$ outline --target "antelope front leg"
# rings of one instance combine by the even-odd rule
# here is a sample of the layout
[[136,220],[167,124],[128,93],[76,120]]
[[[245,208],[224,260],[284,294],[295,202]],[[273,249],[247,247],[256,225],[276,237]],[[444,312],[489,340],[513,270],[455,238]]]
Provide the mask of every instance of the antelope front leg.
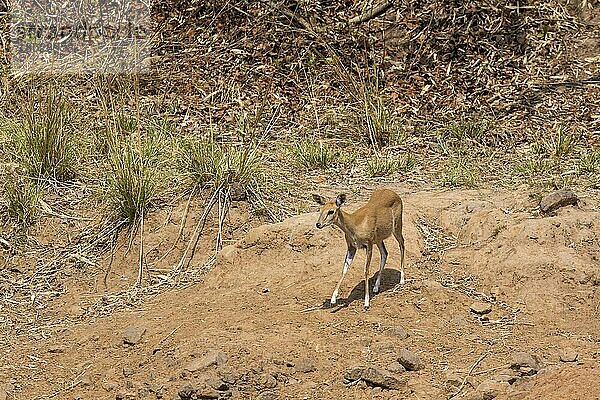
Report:
[[345,260],[341,277],[331,297],[330,304],[335,305],[337,300],[338,292],[339,294],[339,289],[344,278],[347,273],[354,258],[357,249],[354,247],[348,247],[348,249]]
[[370,305],[370,300],[369,277],[369,270],[372,254],[372,244],[368,244],[366,248],[366,262],[364,270],[365,284],[365,290],[364,309],[368,309]]

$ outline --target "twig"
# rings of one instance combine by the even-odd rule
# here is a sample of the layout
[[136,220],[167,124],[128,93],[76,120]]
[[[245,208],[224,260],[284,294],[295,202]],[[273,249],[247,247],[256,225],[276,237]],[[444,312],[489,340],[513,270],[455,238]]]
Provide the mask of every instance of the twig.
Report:
[[0,245],[6,250],[10,250],[11,246],[12,247],[10,243],[4,239],[0,237]]
[[351,24],[357,24],[366,22],[383,14],[390,8],[394,5],[394,1],[390,0],[387,0],[377,6],[373,7],[366,12],[350,19],[347,21]]
[[159,261],[163,260],[173,251],[183,235],[185,227],[185,223],[188,215],[192,197],[193,197],[198,186],[199,185],[195,185],[190,194],[187,201],[183,216],[182,216],[180,224],[180,228],[177,236],[172,246],[162,256]]
[[83,221],[94,221],[94,219],[92,218],[88,218],[72,216],[60,213],[53,211],[51,207],[45,202],[41,199],[38,200],[38,201],[42,209],[46,214],[62,219],[67,219]]
[[457,396],[462,390],[465,385],[468,378],[472,375],[473,371],[481,361],[487,357],[488,353],[483,353],[471,367],[467,375],[466,375],[457,391],[447,400],[450,400]]
[[179,326],[174,329],[167,335],[162,339],[160,340],[158,344],[160,345],[164,342],[175,333],[178,329],[182,327],[184,323],[181,323]]
[[143,244],[144,222],[144,211],[143,208],[141,212],[140,231],[140,236],[139,257],[139,268],[138,272],[137,285],[141,286],[142,282],[143,272],[143,259],[144,261],[143,252]]
[[311,307],[301,310],[301,313],[309,312],[311,311],[318,310],[324,308],[321,306],[313,306],[315,307]]
[[107,283],[108,276],[110,272],[114,258],[115,252],[116,252],[118,236],[119,234],[119,230],[116,230],[113,236],[113,239],[111,245],[111,251],[109,264],[104,275],[103,281],[105,290],[109,289],[108,288]]
[[265,3],[269,4],[272,8],[278,10],[282,14],[297,22],[308,32],[315,36],[317,36],[315,32],[309,22],[291,11],[284,6],[276,3],[272,1],[265,1]]
[[[199,240],[200,235],[204,227],[207,218],[209,213],[213,206],[216,200],[220,187],[213,192],[212,196],[207,205],[195,228],[191,238],[178,264],[173,270],[181,271],[185,263],[185,267],[186,269],[194,255],[197,244]],[[190,257],[188,262],[186,264],[186,260],[188,253],[193,248],[191,257]]]
[[481,375],[489,372],[496,371],[496,370],[508,368],[509,364],[506,364],[499,366],[485,370],[476,372],[471,374],[471,375],[475,376],[476,375]]
[[216,249],[217,253],[222,247],[223,235],[223,228],[226,216],[227,216],[229,208],[228,206],[229,198],[229,188],[223,194],[223,202],[221,203],[219,195],[219,214],[218,229],[218,233],[216,243]]

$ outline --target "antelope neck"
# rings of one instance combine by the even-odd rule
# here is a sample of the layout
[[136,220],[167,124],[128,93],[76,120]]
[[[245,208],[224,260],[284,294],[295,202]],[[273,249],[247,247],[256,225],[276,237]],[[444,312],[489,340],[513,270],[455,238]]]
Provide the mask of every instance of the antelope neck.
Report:
[[358,248],[358,242],[354,231],[351,230],[348,224],[353,222],[351,219],[351,214],[347,213],[342,210],[338,208],[338,212],[334,224],[343,230],[346,235],[350,238]]

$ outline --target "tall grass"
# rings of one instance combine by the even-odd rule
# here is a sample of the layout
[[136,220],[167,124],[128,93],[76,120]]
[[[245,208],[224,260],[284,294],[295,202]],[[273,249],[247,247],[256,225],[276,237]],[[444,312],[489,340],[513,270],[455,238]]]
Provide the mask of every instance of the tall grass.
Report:
[[9,216],[15,220],[20,225],[25,228],[33,224],[37,218],[39,207],[40,190],[38,186],[31,181],[29,177],[23,176],[18,177],[14,174],[9,174],[5,185],[4,198],[7,204]]
[[179,153],[178,162],[180,169],[191,177],[193,182],[198,185],[220,187],[226,185],[238,185],[242,190],[251,189],[256,189],[261,185],[263,177],[262,158],[256,146],[228,147],[220,145],[211,140],[203,141],[189,139],[182,142]]
[[75,140],[74,113],[70,105],[59,95],[51,90],[47,97],[30,100],[23,108],[23,116],[22,120],[12,125],[12,134],[13,152],[16,159],[25,169],[31,177],[42,180],[53,179],[62,181],[73,177],[75,170],[76,155],[75,150]]
[[293,145],[292,150],[293,155],[297,164],[308,170],[323,169],[330,167],[336,157],[335,153],[327,143],[318,142],[306,139],[298,142]]
[[107,145],[109,170],[107,178],[109,201],[118,216],[127,220],[131,224],[137,221],[140,217],[151,205],[156,196],[165,177],[165,172],[163,168],[164,160],[164,135],[157,133],[150,133],[142,137],[129,136],[124,137],[117,134],[118,130],[104,133]]

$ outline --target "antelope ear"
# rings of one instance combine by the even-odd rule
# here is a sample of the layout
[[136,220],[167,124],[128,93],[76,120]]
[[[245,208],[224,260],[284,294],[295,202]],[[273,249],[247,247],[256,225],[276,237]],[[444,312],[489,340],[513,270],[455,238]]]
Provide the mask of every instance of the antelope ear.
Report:
[[336,206],[339,207],[340,207],[345,203],[346,199],[346,194],[342,193],[338,195],[336,199]]
[[318,194],[314,194],[312,195],[313,199],[317,204],[322,205],[326,204],[326,199],[322,196]]

